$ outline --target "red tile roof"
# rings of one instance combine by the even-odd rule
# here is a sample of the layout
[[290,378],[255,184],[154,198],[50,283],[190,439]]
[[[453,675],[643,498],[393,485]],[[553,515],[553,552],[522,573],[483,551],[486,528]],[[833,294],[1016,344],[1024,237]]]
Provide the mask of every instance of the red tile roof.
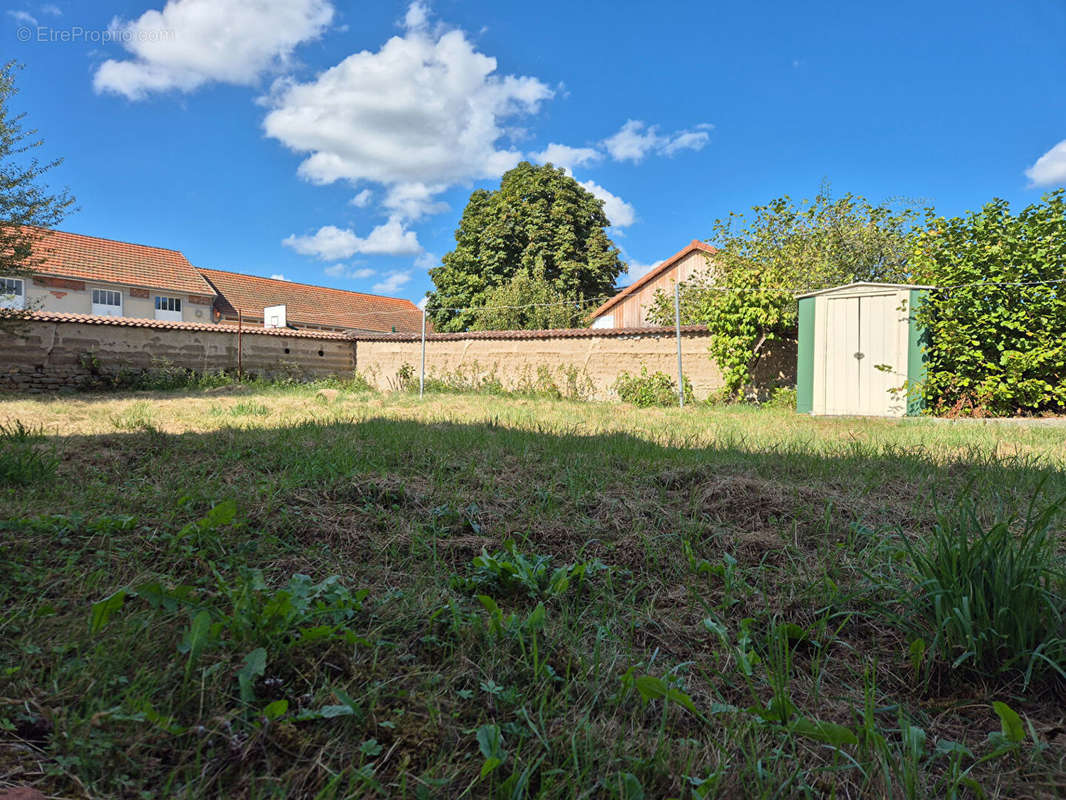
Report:
[[239,307],[245,320],[262,322],[264,307],[285,304],[287,322],[296,325],[315,325],[343,330],[352,329],[388,332],[395,326],[397,331],[421,331],[422,313],[411,301],[247,275],[221,270],[201,269],[200,273],[216,288],[219,295],[218,306],[224,317],[236,319]]
[[188,294],[212,296],[214,291],[179,251],[52,230],[38,229],[39,237],[35,245],[35,254],[43,259],[43,263],[35,269],[36,273],[61,277],[121,284]]
[[[83,314],[38,311],[18,315],[18,319],[41,322],[68,323],[164,329],[236,334],[237,330],[236,326],[222,326],[215,324],[176,322],[134,318],[90,315]],[[350,338],[345,333],[314,330],[278,329],[255,327],[245,327],[243,333],[253,335],[270,335],[303,338],[342,340]]]
[[[476,331],[457,333],[429,333],[426,337],[427,341],[496,340],[534,340],[560,338],[642,337],[647,336],[676,336],[675,327],[655,327],[554,329],[542,330],[512,330]],[[420,341],[420,334],[408,333],[386,334],[352,332],[349,337],[358,341]],[[705,334],[709,331],[706,325],[683,325],[681,329],[682,334]]]
[[678,261],[692,253],[698,251],[713,254],[717,252],[717,248],[695,239],[690,244],[659,264],[645,275],[609,299],[589,315],[589,320],[600,316],[637,290],[659,277],[675,265]]

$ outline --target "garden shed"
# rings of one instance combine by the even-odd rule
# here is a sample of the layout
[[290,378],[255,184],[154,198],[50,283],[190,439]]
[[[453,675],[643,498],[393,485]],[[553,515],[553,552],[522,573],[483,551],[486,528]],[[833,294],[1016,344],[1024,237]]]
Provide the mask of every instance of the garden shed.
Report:
[[905,416],[921,411],[921,399],[911,390],[924,379],[924,335],[915,319],[915,311],[932,287],[862,282],[826,289],[799,296],[797,387],[797,412],[819,415]]

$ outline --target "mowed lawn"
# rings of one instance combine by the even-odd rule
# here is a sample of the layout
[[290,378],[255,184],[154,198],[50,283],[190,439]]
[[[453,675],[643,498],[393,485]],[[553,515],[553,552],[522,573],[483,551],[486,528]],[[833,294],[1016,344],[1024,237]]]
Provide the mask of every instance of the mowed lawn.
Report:
[[[418,397],[310,387],[0,399],[0,463],[10,465],[0,498],[0,787],[27,784],[61,797],[372,797],[409,798],[1057,797],[1066,791],[1066,681],[1037,658],[1000,673],[959,663],[913,610],[923,591],[907,568],[938,522],[970,506],[979,527],[1044,508],[1066,495],[1066,427],[1056,425],[802,418],[786,410],[709,407],[641,410],[619,405],[460,395]],[[1047,522],[1061,552],[1063,514],[1051,512]]]

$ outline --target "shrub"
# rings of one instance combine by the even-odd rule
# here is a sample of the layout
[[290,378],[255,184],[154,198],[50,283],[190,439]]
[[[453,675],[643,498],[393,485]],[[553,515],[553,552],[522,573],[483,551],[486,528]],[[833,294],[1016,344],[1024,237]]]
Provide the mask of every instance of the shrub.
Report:
[[930,408],[936,413],[1009,415],[1018,413],[1063,412],[1066,408],[1066,284],[1061,283],[1066,255],[1066,190],[1056,190],[1014,216],[1005,200],[994,200],[977,213],[949,219],[930,216],[925,229],[916,239],[911,264],[916,281],[946,288],[931,292],[927,302],[917,309],[917,317],[930,338],[926,379],[921,389]]
[[0,486],[22,486],[54,477],[58,461],[53,450],[48,450],[43,446],[44,436],[42,431],[25,427],[21,421],[17,420],[9,425],[0,424]]
[[[680,314],[684,324],[707,324],[712,335],[709,352],[722,374],[729,398],[742,400],[754,394],[755,373],[761,360],[772,353],[777,343],[795,335],[798,309],[794,294],[857,281],[899,281],[906,277],[910,229],[919,216],[912,200],[879,206],[851,193],[835,198],[825,183],[814,198],[797,203],[787,195],[751,209],[750,214],[732,214],[713,223],[711,239],[719,246],[708,268],[680,285]],[[649,320],[662,325],[674,324],[674,296],[659,290],[648,312]]]
[[941,515],[929,540],[919,543],[905,543],[909,559],[907,568],[918,589],[910,608],[917,632],[931,637],[928,645],[918,639],[911,654],[922,652],[949,665],[951,669],[961,668],[984,677],[1024,672],[1026,684],[1034,676],[1053,670],[1065,677],[1066,649],[1064,574],[1052,528],[1066,498],[1036,513],[1031,510],[1016,533],[1016,519],[1000,520],[988,527],[981,523],[971,500],[960,503],[951,514]]
[[793,410],[796,408],[797,394],[795,387],[779,387],[774,389],[770,397],[764,404],[765,406],[776,409]]
[[[635,376],[623,371],[617,378],[613,388],[623,402],[631,403],[639,407],[678,405],[678,384],[669,376],[662,372],[649,374],[646,367],[642,367],[640,375]],[[694,400],[690,382],[685,381],[685,400],[688,404]]]

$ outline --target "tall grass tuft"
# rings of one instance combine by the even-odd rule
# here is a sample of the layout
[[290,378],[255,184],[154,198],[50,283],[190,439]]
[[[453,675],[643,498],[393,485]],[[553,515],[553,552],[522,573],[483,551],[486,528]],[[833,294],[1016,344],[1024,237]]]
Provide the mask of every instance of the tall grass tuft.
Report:
[[1039,510],[1032,505],[1024,520],[1010,518],[983,525],[971,500],[958,503],[952,512],[940,516],[930,539],[916,544],[908,541],[909,571],[919,590],[913,599],[912,620],[932,636],[925,655],[986,678],[1023,673],[1026,686],[1033,678],[1055,672],[1066,679],[1066,597],[1066,578],[1053,527],[1066,501],[1065,497]]
[[0,424],[0,486],[24,486],[39,481],[47,480],[55,475],[58,460],[53,451],[46,450],[43,445],[44,437],[41,431],[26,427],[19,419],[10,424]]

